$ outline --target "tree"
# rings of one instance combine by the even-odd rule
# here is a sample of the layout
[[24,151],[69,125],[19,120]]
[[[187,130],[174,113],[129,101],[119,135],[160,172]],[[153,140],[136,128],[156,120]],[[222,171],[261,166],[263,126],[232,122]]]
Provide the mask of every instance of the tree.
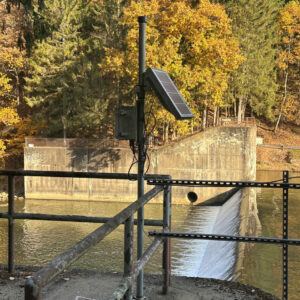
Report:
[[[194,112],[196,118],[193,122],[200,123],[201,111],[205,106],[223,106],[222,97],[227,88],[227,82],[229,74],[232,70],[236,69],[242,60],[236,39],[232,37],[230,20],[220,4],[212,4],[207,0],[203,0],[198,4],[187,1],[147,0],[149,1],[132,1],[125,7],[122,22],[128,29],[125,43],[118,47],[115,45],[105,48],[106,54],[100,65],[101,73],[104,77],[109,78],[114,85],[121,83],[122,98],[127,100],[129,104],[133,102],[131,95],[137,80],[137,60],[138,46],[137,41],[138,31],[137,16],[142,15],[147,15],[147,65],[153,67],[163,69],[169,73]],[[177,123],[172,116],[163,109],[151,95],[147,101],[147,109],[150,116],[149,120],[151,128],[154,123],[168,129],[172,126],[172,130],[185,134],[190,128],[189,121]]]
[[83,0],[45,0],[42,10],[34,8],[41,16],[51,29],[51,34],[40,41],[35,41],[30,62],[30,76],[26,78],[26,99],[29,105],[36,108],[34,119],[38,121],[45,120],[48,126],[43,131],[44,136],[87,137],[97,137],[102,128],[108,101],[103,100],[101,96],[101,80],[99,76],[99,71],[96,61],[98,56],[97,41],[90,35],[93,29],[92,22],[89,18],[91,14],[91,2]]
[[297,122],[300,117],[300,41],[300,5],[299,1],[291,1],[280,11],[279,22],[279,32],[280,36],[279,47],[278,76],[280,89],[279,89],[277,106],[278,110],[278,115],[276,124],[274,129],[275,133],[278,128],[282,116],[285,115],[290,121]]
[[239,41],[242,53],[246,59],[235,72],[231,81],[232,84],[231,89],[234,97],[238,102],[238,119],[240,123],[244,119],[246,106],[249,105],[256,115],[263,115],[269,119],[273,119],[273,109],[277,87],[276,80],[276,58],[277,28],[277,18],[279,10],[281,6],[281,2],[277,0],[230,0],[226,2],[226,10],[233,21],[233,32]]
[[27,60],[25,56],[25,51],[23,51],[23,32],[22,28],[23,14],[23,9],[9,1],[0,2],[0,14],[2,23],[2,27],[0,33],[0,159],[1,167],[4,167],[4,158],[9,156],[12,152],[8,152],[8,145],[14,137],[13,133],[16,126],[22,123],[22,118],[25,114],[24,110],[25,106],[23,99],[23,78],[27,69]]
[[12,101],[19,109],[22,104],[22,100],[23,78],[26,72],[27,64],[26,56],[25,58],[23,31],[22,27],[23,19],[23,10],[9,1],[0,2],[0,14],[2,22],[2,28],[0,32],[0,89],[3,88],[4,81],[9,84],[10,88],[2,91],[0,98],[1,104],[3,106],[5,101],[8,106]]

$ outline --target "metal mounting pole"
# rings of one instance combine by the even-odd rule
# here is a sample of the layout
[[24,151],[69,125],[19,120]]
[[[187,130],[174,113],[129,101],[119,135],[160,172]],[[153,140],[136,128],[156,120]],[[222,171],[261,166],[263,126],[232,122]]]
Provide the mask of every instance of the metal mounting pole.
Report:
[[[134,221],[133,214],[125,221],[124,228],[124,277],[132,277],[134,265],[133,264],[133,229]],[[124,299],[128,300],[132,300],[132,287],[129,287],[125,294]]]
[[[146,37],[146,16],[138,16],[139,28],[139,86],[138,90],[137,113],[137,132],[138,154],[138,198],[144,195],[144,170],[145,154],[144,152],[145,136],[144,132],[145,128],[144,112],[145,98],[145,93],[144,78],[146,55],[145,47]],[[143,254],[144,246],[144,207],[141,207],[138,211],[137,243],[137,259],[141,258]],[[144,299],[144,273],[142,269],[137,279],[136,299]]]
[[[165,296],[168,292],[168,291],[170,284],[171,270],[170,249],[170,240],[171,239],[167,238],[164,240],[163,253],[163,260],[162,258],[163,264],[163,288],[162,292]],[[171,230],[171,186],[164,186],[163,209],[164,207],[163,216],[163,231],[166,232],[170,232]]]
[[[287,244],[283,244],[282,253],[282,275],[283,279],[282,298],[283,300],[287,300],[288,298],[288,246]],[[287,188],[283,188],[283,208],[282,225],[283,229],[282,236],[283,239],[288,239],[288,195],[289,189]],[[288,183],[289,181],[289,172],[287,171],[283,171],[283,183]]]
[[8,176],[8,269],[9,273],[13,273],[15,269],[14,262],[14,176]]

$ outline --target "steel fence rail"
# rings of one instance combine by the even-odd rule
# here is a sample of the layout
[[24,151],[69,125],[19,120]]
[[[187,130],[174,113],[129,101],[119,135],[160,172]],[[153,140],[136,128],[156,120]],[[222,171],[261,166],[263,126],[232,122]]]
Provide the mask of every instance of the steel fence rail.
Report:
[[300,239],[289,239],[277,238],[263,237],[241,236],[226,235],[214,234],[193,233],[185,232],[165,232],[149,231],[149,236],[159,237],[172,238],[192,239],[213,240],[221,241],[236,242],[261,243],[274,244],[283,244],[296,246],[300,246]]
[[148,182],[149,185],[162,185],[179,186],[202,187],[238,187],[242,188],[242,187],[265,188],[277,188],[281,189],[283,188],[296,189],[300,189],[300,183],[290,183],[268,182],[244,181],[230,181],[208,180],[189,180],[175,179],[171,180],[165,179],[149,179]]
[[25,300],[36,300],[41,299],[41,290],[49,281],[58,275],[67,267],[78,259],[92,246],[93,246],[99,242],[121,224],[140,207],[146,204],[150,200],[164,189],[161,187],[154,187],[154,188],[127,207],[106,223],[104,224],[68,250],[55,259],[36,273],[25,283]]
[[[0,170],[0,176],[22,176],[45,177],[61,177],[84,178],[106,179],[131,180],[137,180],[137,174],[119,173],[107,173],[87,172],[83,172],[53,171],[49,171],[27,170]],[[169,175],[148,174],[144,176],[144,180],[156,179],[154,178],[163,179],[170,179]]]
[[[92,217],[88,216],[72,215],[58,215],[48,214],[26,213],[14,213],[13,216],[14,219],[35,220],[57,221],[70,222],[74,222],[97,223],[105,223],[112,219],[113,218],[107,217]],[[144,221],[145,225],[150,226],[163,226],[163,220],[145,219]],[[0,218],[6,219],[10,218],[8,213],[0,213]],[[135,219],[133,224],[137,225],[137,219]]]
[[[283,179],[271,182],[238,181],[204,180],[173,180],[167,175],[145,175],[144,179],[148,181],[148,185],[155,185],[155,187],[112,218],[102,217],[93,217],[73,215],[61,215],[26,213],[14,213],[14,176],[64,177],[132,180],[137,180],[137,174],[117,173],[70,172],[54,171],[5,170],[4,170],[0,170],[0,176],[8,176],[8,212],[0,214],[0,218],[8,218],[8,269],[11,274],[14,270],[14,219],[21,219],[78,222],[105,223],[97,229],[32,276],[25,284],[25,300],[36,300],[41,299],[41,290],[48,282],[59,274],[68,266],[79,258],[92,246],[99,242],[121,224],[125,224],[124,229],[124,277],[111,299],[132,298],[132,285],[134,280],[140,276],[145,265],[158,246],[163,242],[164,247],[163,254],[163,293],[167,293],[170,282],[170,238],[197,239],[233,242],[262,243],[282,245],[283,252],[282,269],[282,299],[288,299],[288,246],[300,246],[300,239],[288,239],[288,189],[300,189],[300,183],[290,183],[289,179],[298,177],[289,177],[289,171],[283,171]],[[209,187],[268,188],[282,189],[283,195],[282,238],[247,236],[239,236],[216,234],[190,233],[184,232],[171,232],[171,186]],[[133,220],[133,214],[154,197],[164,190],[163,211],[163,220],[143,220],[143,225],[156,226],[163,226],[162,231],[150,231],[148,236],[154,236],[155,240],[146,251],[139,256],[137,262],[133,265],[133,224],[139,225],[139,220]]]
[[134,270],[131,275],[131,276],[124,277],[119,284],[117,288],[109,299],[110,300],[119,300],[123,299],[124,296],[129,287],[132,286],[135,280],[139,274],[151,257],[155,251],[160,245],[162,242],[162,237],[157,237],[152,243],[145,251],[142,256],[134,265]]

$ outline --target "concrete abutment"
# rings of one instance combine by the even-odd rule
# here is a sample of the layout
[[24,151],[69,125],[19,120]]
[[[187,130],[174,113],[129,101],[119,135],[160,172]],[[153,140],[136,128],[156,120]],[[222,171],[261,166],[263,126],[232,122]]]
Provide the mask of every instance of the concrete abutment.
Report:
[[[231,180],[255,180],[256,168],[256,127],[217,127],[204,131],[157,149],[149,149],[150,163],[148,174],[169,174],[175,179]],[[127,173],[132,162],[133,155],[129,147],[111,147],[107,145],[93,143],[89,141],[77,143],[76,139],[67,142],[62,139],[27,139],[24,155],[24,169],[29,170],[62,171],[78,171]],[[25,198],[46,199],[64,199],[126,201],[133,201],[136,197],[136,182],[123,180],[109,180],[73,178],[26,177],[25,182]],[[172,195],[173,203],[189,204],[187,197],[188,192],[193,191],[198,195],[198,203],[211,198],[227,190],[223,188],[198,188],[174,187]],[[132,173],[136,172],[136,165],[131,169]]]

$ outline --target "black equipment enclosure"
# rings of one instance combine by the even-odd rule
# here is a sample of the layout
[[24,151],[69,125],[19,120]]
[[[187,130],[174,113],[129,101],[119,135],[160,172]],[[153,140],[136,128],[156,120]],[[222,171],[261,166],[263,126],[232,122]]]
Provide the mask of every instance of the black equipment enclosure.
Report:
[[177,120],[181,120],[193,118],[194,116],[189,107],[180,93],[174,83],[166,71],[153,68],[148,68],[144,75],[145,83],[150,85],[155,91],[160,100],[161,103],[168,111],[174,115]]

